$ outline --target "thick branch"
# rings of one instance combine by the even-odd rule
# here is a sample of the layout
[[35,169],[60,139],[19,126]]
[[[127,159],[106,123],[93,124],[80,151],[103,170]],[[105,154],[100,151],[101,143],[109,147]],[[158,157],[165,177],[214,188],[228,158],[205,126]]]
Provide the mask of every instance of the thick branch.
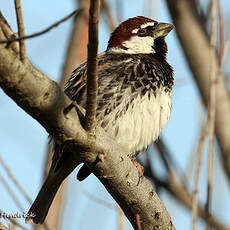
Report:
[[[204,31],[201,26],[197,18],[191,9],[190,1],[186,0],[167,0],[168,6],[172,16],[176,29],[178,37],[182,46],[188,62],[193,73],[201,94],[204,102],[207,107],[209,97],[209,81],[210,57],[210,46]],[[218,78],[216,86],[216,112],[215,127],[216,133],[223,158],[223,162],[229,179],[230,181],[230,144],[229,140],[230,132],[230,121],[229,123],[230,105],[229,94],[225,80],[219,69],[216,57],[214,61],[215,65],[215,69],[217,70],[217,78]]]
[[71,103],[61,90],[59,86],[37,70],[29,63],[22,64],[15,55],[12,50],[4,48],[4,45],[0,45],[0,85],[5,92],[21,107],[34,118],[51,134],[60,141],[67,144],[72,152],[77,153],[76,156],[86,163],[118,203],[132,224],[135,230],[137,229],[136,222],[136,215],[139,214],[142,228],[146,230],[159,229],[175,229],[173,225],[170,217],[165,207],[153,189],[149,181],[144,178],[141,184],[137,186],[138,180],[138,173],[135,167],[127,156],[127,151],[121,148],[104,133],[103,129],[99,128],[96,131],[96,140],[92,141],[91,137],[81,126],[75,110],[71,110],[66,114],[62,111]]

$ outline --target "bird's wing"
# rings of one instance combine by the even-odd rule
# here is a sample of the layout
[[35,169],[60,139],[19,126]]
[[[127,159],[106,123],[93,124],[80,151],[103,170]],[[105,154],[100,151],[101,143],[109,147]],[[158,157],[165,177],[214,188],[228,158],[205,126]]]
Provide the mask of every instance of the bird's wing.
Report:
[[[155,93],[157,85],[164,80],[163,76],[169,73],[164,73],[165,71],[164,67],[152,56],[148,55],[131,55],[115,53],[111,54],[107,53],[103,53],[98,56],[98,95],[97,99],[98,103],[97,110],[97,117],[98,121],[106,121],[105,117],[111,113],[116,108],[119,106],[119,112],[118,117],[127,110],[132,102],[138,95],[143,96],[147,93]],[[65,92],[70,98],[71,100],[75,101],[84,108],[86,107],[86,78],[87,64],[85,62],[73,71],[72,75],[66,85]],[[103,128],[107,124],[101,124]]]
[[[118,94],[126,88],[126,83],[124,86],[122,81],[126,81],[131,70],[129,66],[131,63],[131,59],[126,56],[122,55],[122,57],[118,54],[109,54],[103,53],[98,56],[98,108],[104,107],[109,101],[113,101],[114,97],[118,97],[115,101],[119,101]],[[86,91],[87,69],[87,63],[85,62],[73,71],[71,76],[67,83],[66,82],[65,92],[71,100],[76,101],[80,105],[85,108],[86,104]]]

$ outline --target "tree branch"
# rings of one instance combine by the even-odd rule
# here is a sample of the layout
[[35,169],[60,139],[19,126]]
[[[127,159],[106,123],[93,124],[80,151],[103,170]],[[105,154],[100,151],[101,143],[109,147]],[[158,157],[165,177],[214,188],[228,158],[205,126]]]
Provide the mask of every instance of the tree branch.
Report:
[[204,151],[205,139],[206,139],[207,127],[207,121],[205,120],[202,126],[202,128],[197,151],[198,152],[198,156],[197,167],[195,177],[194,190],[192,196],[192,230],[196,230],[197,217],[198,205],[198,189],[200,173],[202,164],[202,160]]
[[[178,37],[183,48],[183,50],[187,58],[188,63],[193,73],[198,86],[202,97],[205,104],[207,106],[209,98],[209,83],[210,51],[210,47],[209,42],[205,33],[202,27],[194,13],[191,9],[190,5],[190,1],[186,0],[167,0],[169,10],[170,10],[176,29]],[[214,62],[218,80],[216,84],[216,113],[215,128],[218,141],[222,154],[223,158],[223,162],[225,169],[227,175],[230,181],[230,141],[229,143],[230,129],[229,117],[230,111],[230,105],[229,94],[225,80],[219,68],[216,56]],[[189,26],[189,30],[187,29]]]
[[[162,188],[164,188],[171,196],[182,204],[187,208],[190,210],[192,209],[192,198],[187,189],[187,188],[179,183],[177,179],[175,179],[174,175],[171,174],[169,179],[166,181],[160,179],[154,175],[154,174],[148,166],[145,170],[146,176],[152,180],[154,184],[155,183]],[[215,216],[211,215],[209,219],[207,217],[206,213],[200,204],[199,206],[198,204],[198,216],[201,217],[204,221],[209,222],[211,226],[212,226],[217,230],[230,230],[230,228],[219,221]]]
[[[24,37],[25,35],[24,25],[23,18],[22,10],[21,6],[21,2],[22,1],[18,0],[13,1],[15,2],[15,7],[17,18],[18,31],[19,37]],[[20,58],[23,63],[25,62],[26,58],[26,48],[25,41],[24,39],[19,41],[20,49]]]
[[74,19],[73,26],[68,44],[68,47],[66,53],[65,62],[63,67],[61,80],[60,84],[63,89],[66,82],[70,76],[73,70],[84,61],[86,60],[87,56],[88,31],[88,23],[89,5],[88,0],[75,0],[78,4],[79,8],[83,10],[76,15]]
[[[62,75],[60,81],[60,85],[63,90],[67,80],[70,76],[73,70],[82,62],[86,59],[86,55],[87,53],[86,49],[88,40],[88,0],[75,0],[76,6],[83,10],[76,15],[72,23],[72,30],[70,33],[70,38],[68,43],[68,47],[66,52],[65,61],[62,71]],[[63,207],[65,204],[65,193],[68,187],[68,180],[65,180],[60,187],[53,201],[45,221],[44,225],[34,225],[34,230],[44,230],[46,225],[51,229],[58,229],[61,222],[61,218],[63,213]],[[51,164],[53,155],[53,151],[51,143],[49,144],[47,150],[45,167],[43,179],[45,180],[47,178]]]
[[[210,65],[209,70],[210,68],[209,75],[210,79],[209,81],[210,91],[209,95],[208,112],[208,125],[209,129],[208,131],[209,141],[208,162],[208,167],[207,196],[205,208],[208,216],[211,211],[211,204],[213,189],[213,147],[214,143],[215,131],[216,101],[216,87],[217,77],[215,65],[216,45],[216,0],[210,0],[211,4],[211,24],[210,45]],[[211,229],[208,223],[206,229],[206,230],[210,230]]]
[[5,40],[1,38],[0,43],[1,44],[7,43],[8,44],[12,42],[25,40],[28,39],[36,37],[44,34],[48,32],[52,29],[58,26],[62,23],[70,18],[74,15],[76,14],[78,15],[81,11],[83,9],[78,9],[76,10],[75,10],[71,13],[65,17],[51,25],[45,29],[41,31],[34,33],[30,35],[24,36],[24,35],[17,37],[12,38],[7,40]]
[[[9,40],[13,38],[14,40],[16,37],[16,36],[12,31],[9,25],[4,17],[1,12],[0,10],[0,28],[1,28],[4,35],[3,38],[3,40]],[[11,42],[13,43],[9,43],[9,47],[11,47],[13,49],[15,53],[19,53],[19,46],[17,42]]]
[[0,222],[0,229],[3,230],[9,230],[9,228],[8,228]]
[[35,119],[51,134],[58,140],[66,144],[73,153],[75,153],[76,157],[88,165],[92,171],[104,185],[108,191],[118,203],[135,229],[137,228],[135,215],[139,214],[141,223],[143,229],[148,230],[156,228],[167,229],[176,229],[173,225],[170,217],[165,207],[153,189],[149,181],[145,177],[142,182],[137,187],[138,179],[138,173],[135,167],[127,156],[127,151],[121,148],[112,140],[107,136],[102,128],[98,128],[95,133],[95,140],[93,141],[82,127],[75,111],[71,109],[67,114],[63,112],[70,103],[70,100],[63,93],[58,85],[36,69],[29,62],[24,64],[20,62],[12,50],[4,48],[4,45],[0,45],[0,85],[5,92],[22,108]]
[[0,163],[1,165],[4,169],[10,179],[18,189],[20,192],[28,202],[30,204],[32,204],[32,200],[31,199],[25,190],[13,174],[9,167],[6,164],[0,154]]
[[98,41],[98,28],[99,18],[100,0],[90,0],[89,21],[89,32],[88,37],[89,35],[88,49],[87,70],[87,98],[86,115],[85,119],[84,126],[87,131],[91,131],[95,128],[96,120],[97,97],[97,90],[98,86],[97,77],[97,63]]

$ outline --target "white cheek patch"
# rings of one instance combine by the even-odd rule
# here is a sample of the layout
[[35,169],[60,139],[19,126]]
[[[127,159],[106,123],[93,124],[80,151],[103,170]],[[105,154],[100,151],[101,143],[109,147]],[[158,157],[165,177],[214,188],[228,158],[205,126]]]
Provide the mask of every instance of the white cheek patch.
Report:
[[153,26],[157,23],[153,22],[148,22],[146,23],[142,25],[141,24],[141,29],[143,29],[149,26]]
[[137,34],[138,30],[139,29],[134,29],[133,31],[132,29],[132,34]]
[[135,54],[140,53],[155,53],[155,50],[153,48],[154,42],[154,38],[149,36],[150,37],[146,37],[132,36],[130,39],[122,43],[123,46],[127,48],[127,50],[124,50],[126,54],[127,53],[131,53]]

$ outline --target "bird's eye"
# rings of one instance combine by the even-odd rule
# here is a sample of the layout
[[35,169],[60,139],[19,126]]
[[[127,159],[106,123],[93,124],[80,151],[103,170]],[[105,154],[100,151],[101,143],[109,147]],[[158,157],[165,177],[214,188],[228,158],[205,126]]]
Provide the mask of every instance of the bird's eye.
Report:
[[138,30],[138,35],[142,36],[145,35],[146,35],[146,29],[144,28]]

